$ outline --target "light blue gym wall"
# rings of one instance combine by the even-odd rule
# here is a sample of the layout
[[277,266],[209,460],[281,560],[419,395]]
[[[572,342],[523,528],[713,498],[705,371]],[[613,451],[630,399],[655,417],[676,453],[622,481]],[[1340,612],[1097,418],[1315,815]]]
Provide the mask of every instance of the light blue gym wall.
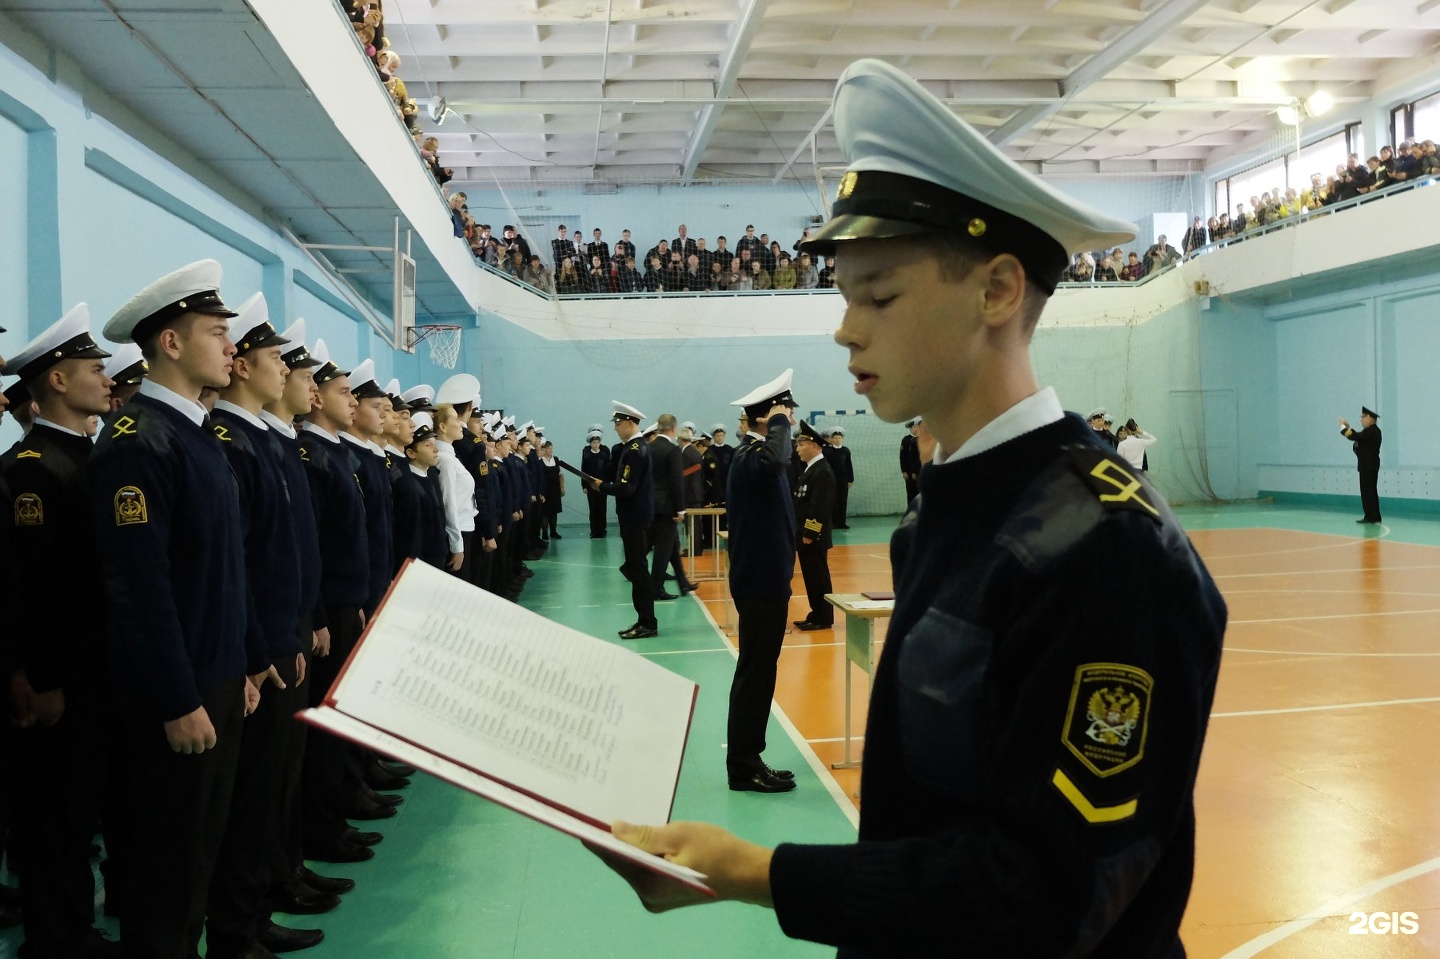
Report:
[[[101,111],[114,105],[102,92],[86,89],[83,77],[54,81],[9,49],[0,46],[0,221],[7,226],[0,234],[0,327],[0,354],[12,355],[77,301],[89,303],[97,335],[107,318],[140,288],[160,275],[200,258],[213,257],[224,266],[223,296],[233,307],[263,289],[278,328],[303,315],[311,341],[324,336],[337,360],[347,364],[373,355],[381,381],[398,374],[407,387],[421,378],[439,379],[426,353],[393,357],[387,345],[345,304],[329,279],[252,211],[213,191],[185,171],[196,167],[193,158],[160,156],[118,125],[141,122],[116,107],[113,122]],[[20,434],[8,416],[0,426],[0,449],[7,448]],[[148,142],[165,142],[154,130],[140,130]]]

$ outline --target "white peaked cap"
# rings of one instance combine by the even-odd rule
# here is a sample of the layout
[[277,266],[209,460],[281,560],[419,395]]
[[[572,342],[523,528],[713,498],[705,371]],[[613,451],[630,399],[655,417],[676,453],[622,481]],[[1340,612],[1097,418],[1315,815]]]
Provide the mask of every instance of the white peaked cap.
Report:
[[399,397],[403,399],[400,382],[397,378],[393,378],[385,385],[385,392],[389,395]]
[[132,342],[120,345],[105,366],[104,375],[117,382],[121,382],[121,377],[133,368],[137,368],[132,376],[141,375],[148,370],[148,364],[145,363],[140,346]]
[[379,385],[375,383],[375,365],[373,359],[367,358],[355,366],[350,375],[352,391],[366,384],[375,384],[377,390]]
[[634,407],[616,400],[612,400],[612,404],[613,410],[612,419],[625,418],[630,419],[638,424],[645,418],[644,414],[639,411]]
[[133,342],[137,329],[143,337],[154,330],[153,322],[170,319],[188,312],[195,312],[228,317],[235,314],[221,300],[218,292],[224,270],[215,259],[205,259],[187,265],[154,281],[137,293],[114,314],[103,328],[105,337],[115,343]]
[[461,405],[477,401],[481,390],[480,382],[474,375],[466,373],[460,373],[451,376],[444,382],[436,392],[434,402],[440,404]]
[[283,346],[289,342],[277,333],[269,318],[268,307],[263,292],[257,292],[240,305],[235,315],[229,318],[228,324],[231,339],[240,353],[271,346]]
[[793,403],[793,399],[790,395],[793,377],[793,369],[787,369],[771,381],[753,390],[744,396],[732,402],[731,406],[748,407],[762,404],[768,401]]
[[18,375],[22,382],[29,381],[63,360],[79,358],[102,359],[112,356],[96,344],[90,331],[90,312],[87,304],[81,302],[27,344],[13,357],[9,359],[4,368],[5,374]]
[[645,427],[640,431],[642,436],[649,436],[655,433],[658,428],[658,422]]
[[435,392],[434,388],[426,384],[420,384],[409,389],[400,394],[401,398],[408,404],[413,403],[418,400],[423,400],[429,403],[433,403],[435,396]]
[[492,441],[497,441],[505,439],[507,434],[503,424],[497,422],[490,427],[489,434]]
[[417,431],[422,428],[433,429],[434,425],[433,417],[430,413],[421,411],[414,413],[411,420],[412,424]]

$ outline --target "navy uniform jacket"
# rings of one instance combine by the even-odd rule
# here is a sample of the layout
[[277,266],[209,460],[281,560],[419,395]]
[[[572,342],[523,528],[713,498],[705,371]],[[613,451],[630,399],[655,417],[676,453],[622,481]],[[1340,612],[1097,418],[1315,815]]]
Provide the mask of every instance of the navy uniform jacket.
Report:
[[401,468],[401,476],[394,486],[395,534],[395,548],[402,565],[406,558],[412,557],[442,570],[450,556],[445,528],[445,510],[439,494],[439,487],[427,476],[421,477],[407,464]]
[[848,485],[854,482],[855,476],[851,451],[848,447],[837,447],[826,444],[823,448],[825,457],[831,467],[836,483]]
[[900,450],[900,469],[903,474],[914,475],[919,473],[922,465],[918,448],[918,440],[915,436],[908,434],[901,439]]
[[654,489],[654,517],[670,518],[686,508],[681,451],[677,445],[665,436],[660,436],[647,446],[651,467],[651,472]]
[[[580,459],[580,468],[583,473],[601,479],[608,479],[611,475],[611,451],[602,444],[598,451],[592,451],[588,443],[583,449]],[[593,488],[586,484],[587,492],[596,493]]]
[[333,609],[358,609],[364,606],[369,594],[370,564],[365,522],[365,505],[358,476],[358,465],[351,445],[307,423],[300,431],[298,437],[310,489],[321,554],[321,598],[325,607]]
[[616,498],[617,521],[624,526],[649,526],[655,517],[655,495],[649,450],[644,439],[638,434],[620,445],[619,452],[614,461],[614,478],[602,483],[601,491]]
[[1357,431],[1352,428],[1341,431],[1343,436],[1352,441],[1352,449],[1357,459],[1357,472],[1378,472],[1380,465],[1380,451],[1382,440],[1381,431],[1377,425],[1372,425]]
[[735,448],[725,444],[713,444],[709,452],[715,457],[716,465],[715,498],[714,502],[724,504],[726,500],[729,473],[735,453]]
[[[220,441],[237,481],[244,527],[248,591],[247,672],[253,675],[300,651],[298,632],[301,598],[301,579],[296,533],[288,501],[289,493],[281,462],[282,455],[273,431],[219,405],[211,416],[211,428]],[[308,496],[308,487],[297,492]]]
[[358,463],[357,475],[363,492],[365,512],[365,533],[368,543],[369,572],[367,598],[364,604],[365,610],[373,610],[383,597],[393,577],[394,566],[393,551],[393,502],[390,471],[386,469],[386,458],[376,453],[370,445],[347,438],[350,434],[343,434],[342,438],[349,446]]
[[322,563],[313,502],[311,496],[299,439],[277,427],[278,420],[269,419],[269,414],[262,414],[271,430],[285,483],[299,566],[299,607],[302,618],[307,618],[311,629],[316,630],[328,626],[320,591]]
[[102,562],[112,670],[124,690],[161,722],[180,718],[201,708],[204,693],[243,676],[246,666],[246,575],[240,501],[235,479],[217,438],[176,409],[142,391],[131,398],[113,424],[101,434],[89,465],[91,501]]
[[[1190,889],[1194,855],[1193,788],[1219,665],[1226,610],[1220,594],[1165,502],[1073,414],[972,457],[923,469],[920,494],[891,541],[896,600],[885,652],[876,670],[864,752],[859,843],[840,846],[780,845],[770,871],[776,915],[788,935],[839,945],[841,957],[953,955],[959,942],[976,955],[1182,958],[1178,929]],[[1092,597],[1116,583],[1125,583],[1126,610],[1116,617]]]
[[795,516],[787,473],[792,454],[791,431],[787,417],[778,414],[770,419],[766,439],[747,434],[736,452],[730,471],[727,491],[730,563],[729,581],[732,596],[737,599],[781,599],[790,597],[795,563]]
[[462,436],[452,444],[457,459],[469,470],[476,480],[474,493],[476,509],[475,528],[477,540],[493,539],[502,522],[497,479],[493,474],[485,452],[485,444],[483,439],[462,426]]
[[[17,647],[19,639],[12,624],[0,624],[0,678],[5,684],[0,690],[0,708],[5,708],[8,702],[9,690],[9,678],[16,667],[15,660],[18,655]],[[0,577],[0,581],[8,583],[13,582],[16,571],[12,542],[13,528],[9,522],[0,522]],[[0,508],[10,511],[13,504],[11,492],[0,470]]]
[[801,472],[794,496],[797,548],[803,547],[802,539],[807,538],[817,542],[821,548],[828,549],[833,545],[832,524],[836,479],[829,463],[823,456]]
[[106,625],[103,600],[68,603],[59,608],[48,601],[62,581],[88,590],[101,580],[101,560],[96,544],[95,520],[89,490],[87,464],[95,448],[92,440],[37,422],[31,432],[0,459],[0,468],[13,495],[0,522],[7,528],[8,554],[17,558],[15,577],[4,582],[20,600],[9,611],[6,629],[14,634],[13,662],[0,675],[8,678],[11,670],[23,668],[37,693],[59,689],[107,692],[109,670],[105,643]]

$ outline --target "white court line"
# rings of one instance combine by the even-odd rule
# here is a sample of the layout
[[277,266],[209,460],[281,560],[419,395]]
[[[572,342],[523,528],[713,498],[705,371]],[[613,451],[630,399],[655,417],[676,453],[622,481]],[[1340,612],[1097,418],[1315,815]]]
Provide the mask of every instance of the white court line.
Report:
[[1319,546],[1269,550],[1247,553],[1201,556],[1207,563],[1216,560],[1278,555],[1342,548],[1373,539],[1383,539],[1389,535],[1390,529],[1387,525],[1381,524],[1382,535],[1375,537],[1363,537],[1345,536],[1341,534],[1285,529],[1273,527],[1250,527],[1245,529],[1262,530],[1285,533],[1300,533],[1304,535],[1323,536],[1342,539],[1342,542]]
[[[854,829],[858,830],[859,812],[829,771],[785,713],[778,703],[772,699],[771,712],[795,745],[822,785],[834,800]],[[704,604],[700,603],[701,608],[712,627],[724,643],[726,635]],[[727,644],[727,648],[738,660],[738,649]]]
[[1213,713],[1210,718],[1232,718],[1354,709],[1400,705],[1422,704],[1440,702],[1440,697],[1416,698],[1313,706]]
[[1213,579],[1220,580],[1225,579],[1274,577],[1287,576],[1343,575],[1355,575],[1370,573],[1399,571],[1440,569],[1440,564],[1420,564],[1416,565],[1386,565],[1378,567],[1360,567],[1317,570],[1304,570],[1211,575]]
[[1385,611],[1379,612],[1365,612],[1289,617],[1237,620],[1230,620],[1228,626],[1243,625],[1255,625],[1275,623],[1316,621],[1389,616],[1423,615],[1440,613],[1440,609],[1422,609],[1418,610]]
[[1284,656],[1323,657],[1399,658],[1416,657],[1440,657],[1440,652],[1366,652],[1264,649],[1233,647],[1226,646],[1224,652],[1283,655]]
[[731,652],[732,650],[728,647],[722,648],[707,648],[688,650],[669,650],[645,652],[638,654],[644,657],[649,657],[675,655],[686,655],[690,654]]
[[[834,737],[814,738],[807,741],[812,744],[819,743],[842,743],[846,741],[844,736],[839,737]],[[850,738],[851,742],[863,741],[865,737],[859,734],[853,734]]]
[[1271,946],[1299,932],[1321,920],[1346,915],[1351,906],[1395,885],[1440,869],[1440,856],[1398,872],[1380,878],[1342,894],[1297,918],[1286,923],[1226,953],[1221,959],[1250,959]]

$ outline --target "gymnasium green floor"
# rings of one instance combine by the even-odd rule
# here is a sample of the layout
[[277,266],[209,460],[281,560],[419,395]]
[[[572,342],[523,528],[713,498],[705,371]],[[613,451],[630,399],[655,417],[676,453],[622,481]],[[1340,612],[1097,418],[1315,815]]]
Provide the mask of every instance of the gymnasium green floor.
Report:
[[[436,780],[420,777],[407,791],[399,816],[377,825],[386,837],[372,862],[346,867],[319,866],[323,873],[353,877],[359,885],[336,911],[321,917],[276,918],[289,925],[324,927],[328,939],[306,956],[547,959],[566,957],[774,957],[830,955],[830,949],[785,938],[767,911],[727,903],[654,917],[643,911],[627,887],[574,841]],[[700,694],[674,811],[675,818],[715,821],[753,841],[847,842],[855,835],[844,805],[822,783],[812,753],[796,745],[772,716],[767,760],[796,771],[799,789],[779,797],[728,791],[723,773],[725,714],[733,657],[697,601],[683,599],[659,605],[661,637],[628,645],[700,684]],[[582,526],[569,526],[543,559],[531,564],[536,572],[522,598],[523,604],[551,618],[610,641],[635,619],[619,572],[621,544],[617,535],[591,541]],[[1381,536],[1403,542],[1440,546],[1440,521],[1391,517],[1383,527],[1357,527],[1354,513],[1257,502],[1177,509],[1185,526],[1192,530],[1270,527],[1351,537]],[[885,543],[895,518],[854,520],[851,531],[836,533],[837,544]],[[0,958],[13,956],[19,933],[0,933]]]

